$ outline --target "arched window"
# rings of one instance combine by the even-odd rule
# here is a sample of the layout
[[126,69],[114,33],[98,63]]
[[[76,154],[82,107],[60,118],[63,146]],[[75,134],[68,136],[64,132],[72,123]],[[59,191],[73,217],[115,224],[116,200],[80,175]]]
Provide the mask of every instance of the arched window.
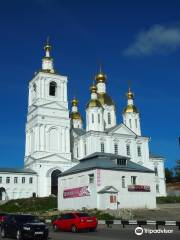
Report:
[[155,176],[158,176],[158,169],[156,165],[154,168]]
[[111,124],[111,115],[112,114],[108,113],[108,124]]
[[159,193],[159,184],[156,184],[156,193]]
[[130,154],[130,145],[128,143],[126,146],[126,152],[129,157]]
[[132,127],[131,118],[130,120],[129,118],[129,125],[131,129]]
[[100,114],[98,114],[98,123],[100,123]]
[[92,123],[94,123],[94,114],[92,114]]
[[56,90],[57,86],[56,82],[50,82],[49,89],[49,95],[51,96],[55,96],[56,94]]
[[139,145],[137,148],[137,152],[139,157],[142,155],[141,151],[141,147]]
[[101,147],[101,152],[103,152],[104,154],[105,150],[104,143],[102,141],[100,145]]

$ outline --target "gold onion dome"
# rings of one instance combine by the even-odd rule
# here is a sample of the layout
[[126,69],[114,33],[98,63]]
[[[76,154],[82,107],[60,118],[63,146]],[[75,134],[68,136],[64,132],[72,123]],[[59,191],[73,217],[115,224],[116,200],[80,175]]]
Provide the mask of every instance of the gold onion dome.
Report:
[[78,101],[75,97],[72,101],[72,106],[77,106],[78,105]]
[[101,72],[99,73],[95,76],[95,81],[96,79],[97,83],[104,83],[105,82],[107,78],[105,74]]
[[98,99],[102,105],[106,105],[110,106],[115,105],[112,99],[108,94],[104,93],[98,93]]
[[126,113],[139,113],[139,112],[136,106],[134,105],[128,105],[124,108],[123,112]]
[[[99,100],[97,99],[90,99],[86,106],[86,108],[103,107],[102,106]],[[97,93],[97,87],[93,84],[90,88],[91,93]]]
[[[139,113],[138,109],[137,108],[134,104],[129,104],[124,108],[123,112],[126,113]],[[134,99],[134,95],[130,88],[129,88],[127,93],[126,94],[128,100],[133,100]]]
[[82,122],[82,118],[79,112],[71,112],[70,115],[71,120],[81,120]]

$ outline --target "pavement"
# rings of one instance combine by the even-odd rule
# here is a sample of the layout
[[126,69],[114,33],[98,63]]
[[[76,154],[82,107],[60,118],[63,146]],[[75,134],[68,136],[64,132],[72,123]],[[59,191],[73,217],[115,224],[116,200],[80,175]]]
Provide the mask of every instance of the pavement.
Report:
[[[54,232],[52,228],[50,226],[50,229],[49,240],[121,240],[119,239],[126,240],[135,240],[139,239],[141,240],[145,239],[150,240],[148,239],[159,240],[179,240],[180,238],[180,232],[177,227],[173,226],[166,226],[165,229],[168,230],[173,230],[173,233],[143,233],[143,234],[139,236],[135,234],[135,228],[138,226],[127,226],[123,229],[121,225],[114,225],[110,228],[107,228],[106,225],[99,225],[97,231],[95,232],[86,232],[88,231],[78,233],[64,232]],[[149,227],[144,226],[143,228],[153,230],[155,230],[154,226],[147,226]],[[164,225],[163,227],[159,227],[160,230],[164,231]],[[6,240],[11,240],[8,238],[6,238]]]

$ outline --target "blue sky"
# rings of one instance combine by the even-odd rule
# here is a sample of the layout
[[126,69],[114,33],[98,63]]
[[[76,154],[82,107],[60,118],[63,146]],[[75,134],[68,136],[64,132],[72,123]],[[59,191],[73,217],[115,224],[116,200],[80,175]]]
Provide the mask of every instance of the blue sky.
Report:
[[52,53],[55,63],[55,67],[60,74],[67,75],[69,80],[68,87],[69,101],[75,93],[80,100],[80,111],[84,117],[84,108],[89,98],[89,89],[94,75],[98,70],[99,63],[103,64],[104,70],[108,77],[107,84],[107,90],[117,104],[118,123],[122,121],[122,110],[126,103],[125,93],[127,89],[128,80],[130,80],[135,96],[135,102],[141,113],[142,134],[151,137],[150,147],[152,152],[162,155],[166,157],[166,166],[173,167],[176,160],[180,158],[180,149],[178,145],[178,137],[180,133],[180,98],[179,94],[180,88],[180,17],[179,13],[180,1],[157,0],[145,1],[135,0],[114,1],[116,0],[67,1],[50,0],[12,1],[7,0],[1,2],[0,15],[0,52],[1,56],[0,67],[0,107],[1,111],[0,124],[0,167],[22,167],[24,155],[25,129],[28,93],[28,82],[36,71],[41,68],[41,60],[44,54],[43,47],[46,37],[50,36],[53,48]]

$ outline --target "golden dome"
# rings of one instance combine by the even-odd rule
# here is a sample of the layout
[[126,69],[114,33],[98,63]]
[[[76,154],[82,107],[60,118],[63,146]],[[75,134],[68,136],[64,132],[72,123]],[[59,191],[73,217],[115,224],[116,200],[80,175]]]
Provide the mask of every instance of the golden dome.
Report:
[[123,112],[126,113],[139,113],[139,112],[136,106],[134,105],[128,105],[124,108]]
[[130,88],[129,87],[128,93],[127,91],[127,95],[126,93],[128,99],[133,99],[134,97],[134,95]]
[[91,93],[97,93],[97,87],[93,84],[90,88]]
[[82,118],[79,112],[71,112],[70,115],[71,120],[81,120],[82,122]]
[[109,105],[107,106],[115,105],[111,97],[105,93],[98,93],[98,99],[102,105]]
[[91,108],[98,107],[102,107],[102,106],[99,100],[97,99],[90,99],[90,100],[86,106],[86,108]]
[[95,76],[95,81],[96,79],[97,83],[104,83],[105,82],[107,78],[105,74],[101,72],[99,73]]
[[77,106],[78,105],[78,101],[75,97],[72,101],[72,106]]

